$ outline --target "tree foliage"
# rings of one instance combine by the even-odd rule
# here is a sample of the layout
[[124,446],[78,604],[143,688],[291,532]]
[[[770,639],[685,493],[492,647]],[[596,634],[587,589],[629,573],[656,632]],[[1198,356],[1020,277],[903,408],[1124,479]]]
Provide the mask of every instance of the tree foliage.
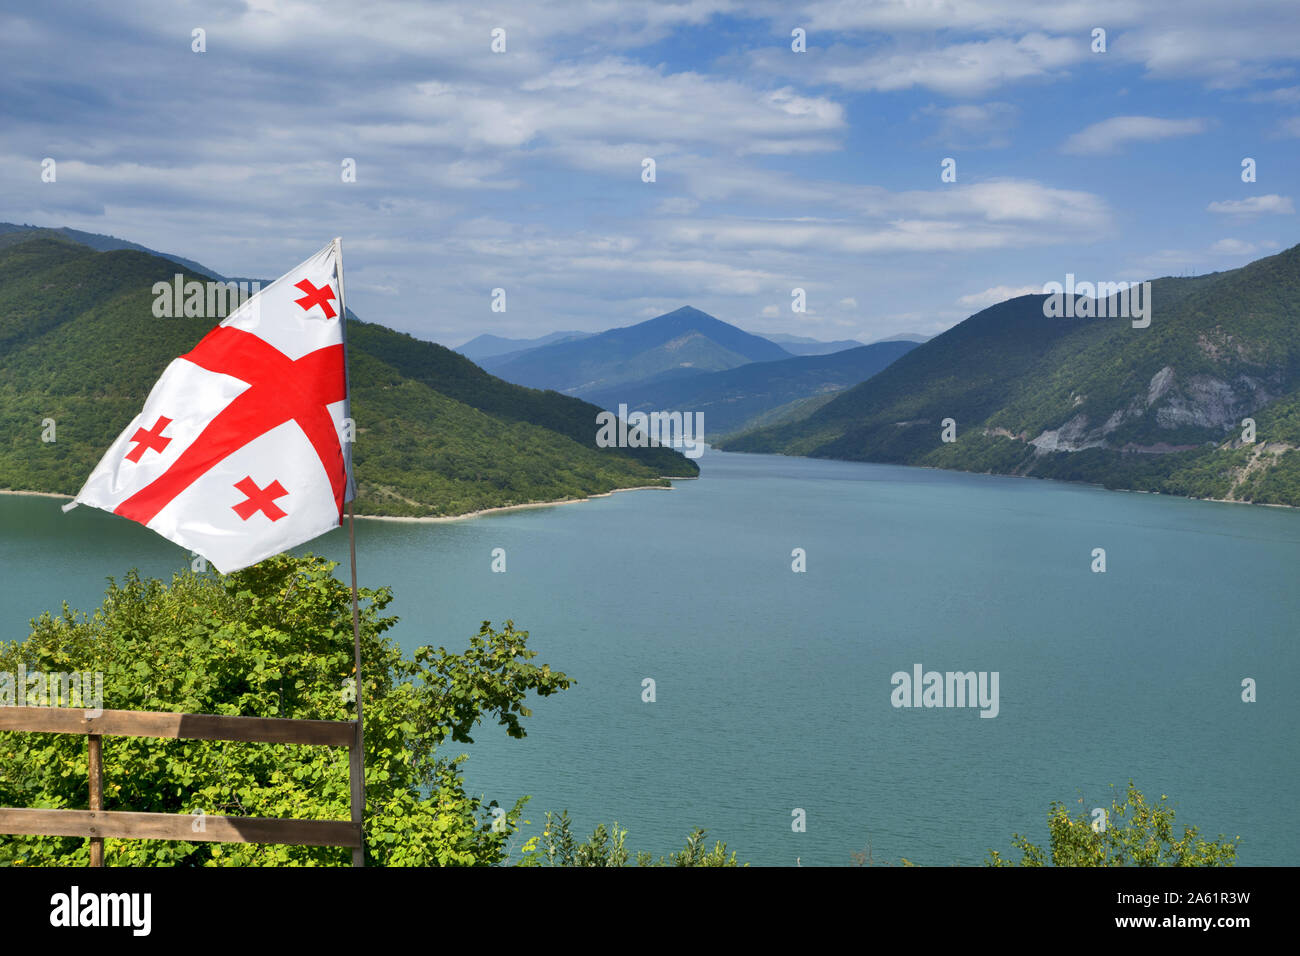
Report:
[[634,858],[626,845],[627,831],[614,822],[609,829],[602,823],[597,825],[588,841],[579,843],[572,833],[572,825],[566,810],[557,816],[548,811],[542,836],[529,839],[521,849],[521,855],[516,865],[524,866],[577,867],[621,867],[630,865],[660,867],[738,867],[735,851],[728,855],[726,844],[718,840],[710,850],[705,844],[706,830],[697,828],[691,832],[682,850],[656,860],[650,852],[637,852]]
[[[110,580],[103,606],[89,617],[64,609],[35,621],[27,640],[0,645],[0,671],[102,672],[105,709],[139,710],[344,720],[355,717],[350,592],[324,558],[278,556],[230,576],[178,574],[169,585],[130,573],[121,584]],[[564,673],[533,663],[526,632],[485,622],[463,653],[423,646],[408,659],[384,634],[397,620],[381,614],[393,596],[388,588],[361,589],[362,679],[365,733],[367,861],[373,865],[482,865],[502,862],[527,798],[495,814],[496,802],[468,794],[459,770],[466,756],[448,754],[442,744],[471,741],[471,733],[482,721],[495,721],[514,737],[524,737],[530,695],[549,696],[574,684]],[[347,750],[321,747],[108,737],[103,742],[105,810],[347,820],[350,816]],[[88,806],[86,741],[81,735],[0,733],[0,806],[74,808]],[[236,844],[105,840],[107,865],[312,865],[350,862],[347,849]],[[85,839],[0,836],[0,865],[84,865],[89,857]]]
[[1196,827],[1184,826],[1180,836],[1175,831],[1175,812],[1164,794],[1156,804],[1150,804],[1130,780],[1123,802],[1116,795],[1104,818],[1093,818],[1085,810],[1072,817],[1063,803],[1055,801],[1048,812],[1049,848],[1045,850],[1019,834],[1013,834],[1012,845],[1022,853],[1019,863],[1013,864],[991,849],[987,862],[990,866],[1044,866],[1050,864],[1056,866],[1154,866],[1189,867],[1233,866],[1237,844],[1226,840],[1221,834],[1217,841],[1202,840]]

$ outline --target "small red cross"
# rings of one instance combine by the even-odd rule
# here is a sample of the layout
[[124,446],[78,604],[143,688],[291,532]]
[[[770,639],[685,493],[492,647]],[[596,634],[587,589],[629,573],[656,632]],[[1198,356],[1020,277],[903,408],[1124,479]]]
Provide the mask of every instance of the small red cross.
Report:
[[206,370],[239,378],[250,386],[224,408],[180,454],[164,474],[120,504],[114,513],[146,525],[167,505],[215,465],[269,430],[289,421],[296,422],[311,443],[329,480],[341,521],[347,474],[337,427],[327,407],[347,397],[344,351],[342,343],[321,348],[293,360],[253,334],[232,327],[217,326],[182,359]]
[[320,305],[327,319],[332,318],[337,314],[328,301],[336,296],[330,284],[317,289],[308,279],[304,279],[293,286],[306,294],[294,302],[307,311],[315,305]]
[[246,521],[260,509],[273,523],[288,514],[276,504],[274,499],[288,494],[279,481],[275,480],[265,488],[259,488],[249,475],[234,485],[235,489],[246,495],[248,499],[232,507],[242,520]]
[[130,440],[138,444],[126,455],[126,459],[134,463],[138,463],[146,450],[153,450],[161,453],[173,438],[162,436],[162,432],[171,424],[172,420],[164,416],[160,416],[158,420],[150,431],[139,427]]

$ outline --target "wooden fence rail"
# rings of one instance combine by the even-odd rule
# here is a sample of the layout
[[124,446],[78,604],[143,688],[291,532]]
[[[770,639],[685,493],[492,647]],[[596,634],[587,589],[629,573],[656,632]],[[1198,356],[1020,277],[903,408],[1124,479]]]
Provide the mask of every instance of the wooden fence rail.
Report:
[[[0,808],[0,834],[86,837],[90,842],[91,866],[102,866],[103,839],[109,838],[351,847],[354,867],[363,863],[362,786],[362,769],[358,722],[106,710],[98,712],[77,708],[0,706],[0,731],[77,734],[87,735],[90,797],[89,810]],[[345,821],[103,811],[101,742],[103,736],[119,736],[293,744],[349,748],[353,819]]]

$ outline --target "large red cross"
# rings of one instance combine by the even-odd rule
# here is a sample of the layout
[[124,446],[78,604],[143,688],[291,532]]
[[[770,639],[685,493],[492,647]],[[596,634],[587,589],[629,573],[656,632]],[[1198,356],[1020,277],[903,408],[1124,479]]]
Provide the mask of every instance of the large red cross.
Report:
[[347,397],[343,344],[328,346],[293,360],[257,336],[237,328],[217,326],[184,359],[211,372],[226,374],[248,383],[249,387],[226,406],[163,474],[120,504],[114,512],[144,525],[210,469],[247,444],[287,421],[295,421],[309,439],[330,480],[341,522],[346,480],[346,470],[336,425],[326,406]]
[[153,450],[161,453],[173,438],[162,436],[162,433],[173,420],[164,416],[160,416],[152,429],[138,428],[130,440],[137,445],[124,458],[134,463],[138,463],[146,450]]
[[305,310],[309,310],[316,305],[320,305],[325,314],[327,319],[334,318],[337,314],[328,301],[336,296],[330,284],[318,288],[313,285],[310,280],[304,278],[293,286],[305,293],[304,297],[295,300],[295,303]]
[[247,496],[247,500],[231,507],[245,522],[260,509],[273,523],[288,514],[276,504],[274,499],[288,494],[279,481],[275,480],[265,488],[259,488],[250,475],[235,484],[234,488]]

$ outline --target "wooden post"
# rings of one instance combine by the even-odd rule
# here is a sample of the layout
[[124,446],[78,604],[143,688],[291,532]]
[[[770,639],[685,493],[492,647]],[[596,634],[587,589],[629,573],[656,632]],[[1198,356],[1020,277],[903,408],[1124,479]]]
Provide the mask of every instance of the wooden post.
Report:
[[[88,747],[89,781],[89,808],[91,812],[103,811],[102,773],[102,737],[97,734],[87,735]],[[91,837],[89,845],[91,867],[102,867],[104,842],[101,837]]]
[[356,723],[355,738],[349,752],[349,764],[351,791],[351,818],[361,839],[361,846],[352,848],[353,867],[364,866],[364,814],[365,794],[363,759],[363,742],[362,725],[359,719]]

